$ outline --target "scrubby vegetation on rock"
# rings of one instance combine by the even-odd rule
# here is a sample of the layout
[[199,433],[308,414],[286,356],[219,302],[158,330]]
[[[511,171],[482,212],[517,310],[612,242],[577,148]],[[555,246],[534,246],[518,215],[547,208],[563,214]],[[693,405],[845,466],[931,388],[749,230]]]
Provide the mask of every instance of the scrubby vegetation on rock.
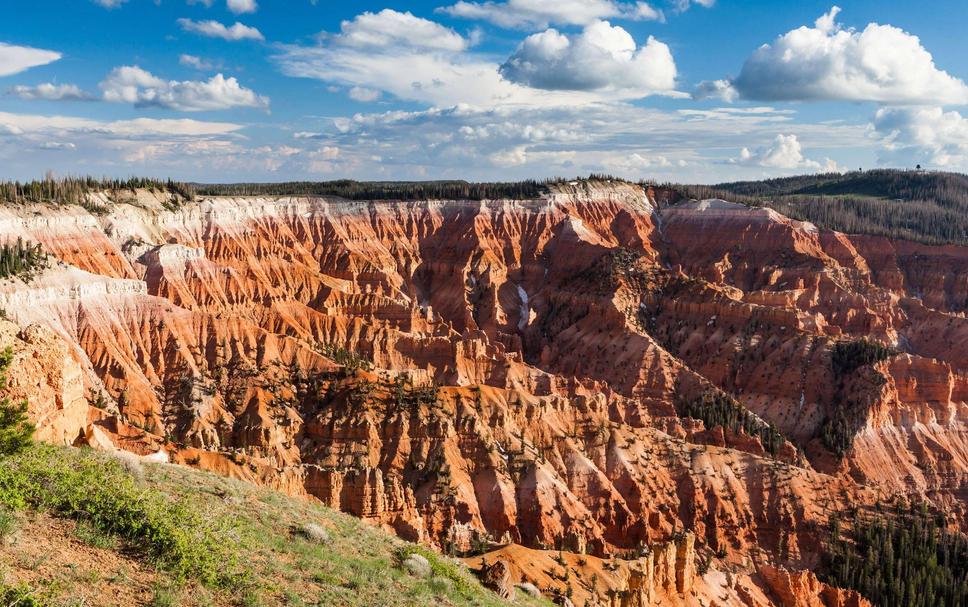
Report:
[[[2,398],[0,402],[0,458],[21,452],[30,445],[34,429],[27,417],[27,402],[12,403],[9,398]],[[12,350],[8,348],[0,352],[0,390],[5,389],[7,380],[6,374],[12,359]]]
[[893,349],[878,343],[863,339],[858,340],[837,342],[834,346],[831,357],[831,364],[834,371],[839,375],[846,375],[863,366],[871,365],[888,359],[896,353]]
[[702,420],[707,428],[721,427],[737,433],[742,433],[759,438],[765,451],[775,457],[786,442],[785,438],[774,425],[765,422],[745,408],[742,404],[724,392],[717,390],[707,390],[697,397],[693,398],[677,397],[675,404],[677,413],[681,417],[686,417]]
[[836,394],[831,405],[832,409],[820,426],[819,435],[825,447],[839,457],[843,457],[851,447],[854,437],[866,422],[867,409],[862,395],[850,395],[845,392],[845,378],[865,368],[867,374],[864,378],[865,392],[874,393],[886,382],[886,378],[878,371],[869,367],[890,358],[897,353],[894,349],[866,339],[849,341],[840,341],[834,344],[831,353],[831,368],[838,380]]

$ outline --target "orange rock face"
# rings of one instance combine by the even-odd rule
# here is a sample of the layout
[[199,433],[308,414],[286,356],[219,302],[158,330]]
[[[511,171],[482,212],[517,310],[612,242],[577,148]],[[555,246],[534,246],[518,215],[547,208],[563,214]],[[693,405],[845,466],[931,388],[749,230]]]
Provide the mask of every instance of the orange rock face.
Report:
[[872,607],[871,603],[854,591],[847,591],[830,587],[818,581],[812,573],[805,571],[793,573],[781,568],[776,568],[769,566],[764,566],[759,569],[759,574],[763,579],[772,594],[783,607]]
[[[659,210],[647,193],[629,184],[583,182],[561,186],[541,200],[380,202],[295,198],[205,199],[176,208],[158,196],[141,192],[97,217],[79,209],[5,209],[0,221],[12,234],[42,243],[58,262],[30,282],[0,282],[0,306],[16,324],[0,326],[0,336],[15,349],[13,396],[31,398],[31,413],[47,440],[165,454],[173,460],[305,495],[389,528],[407,538],[459,553],[510,545],[527,550],[638,562],[649,548],[654,567],[614,582],[615,593],[660,576],[669,588],[639,598],[674,595],[689,604],[714,597],[724,583],[733,604],[769,604],[781,596],[762,567],[811,568],[821,564],[821,531],[835,512],[898,493],[931,500],[964,525],[968,480],[968,248],[925,246],[825,232],[770,211],[711,200]],[[676,414],[681,402],[714,393],[728,395],[751,412],[751,427],[774,426],[787,440],[773,449],[750,429],[711,427]],[[871,338],[896,349],[889,359],[844,375],[830,364],[835,342]],[[712,562],[707,574],[695,573],[695,556],[658,551],[683,529],[694,533],[694,551]],[[842,458],[825,443],[824,429],[844,410],[852,424]],[[795,596],[828,598],[815,580],[776,573]]]

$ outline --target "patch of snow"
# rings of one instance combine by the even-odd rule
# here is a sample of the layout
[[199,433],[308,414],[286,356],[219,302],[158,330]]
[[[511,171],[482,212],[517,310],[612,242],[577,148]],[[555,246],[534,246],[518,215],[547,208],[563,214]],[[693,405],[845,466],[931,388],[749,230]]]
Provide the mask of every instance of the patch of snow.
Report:
[[530,321],[530,316],[529,297],[526,291],[520,285],[516,285],[518,294],[520,299],[520,319],[518,323],[518,330],[524,330]]

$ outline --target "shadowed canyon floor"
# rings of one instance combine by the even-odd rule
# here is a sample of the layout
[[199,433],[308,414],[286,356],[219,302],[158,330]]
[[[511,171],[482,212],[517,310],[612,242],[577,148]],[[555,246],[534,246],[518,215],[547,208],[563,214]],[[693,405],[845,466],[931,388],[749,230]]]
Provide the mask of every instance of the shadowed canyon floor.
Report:
[[621,182],[585,181],[556,185],[539,200],[354,202],[333,198],[202,198],[188,203],[147,191],[98,195],[99,215],[74,206],[25,205],[0,207],[0,232],[41,244],[53,263],[34,278],[0,281],[0,347],[13,347],[8,394],[27,399],[40,437],[51,442],[127,450],[306,496],[444,552],[461,555],[504,595],[536,589],[581,605],[864,605],[858,593],[824,585],[810,571],[824,563],[824,540],[832,520],[898,499],[925,500],[964,530],[968,494],[968,247],[926,245],[825,231],[765,209],[712,200],[658,208],[655,193]]

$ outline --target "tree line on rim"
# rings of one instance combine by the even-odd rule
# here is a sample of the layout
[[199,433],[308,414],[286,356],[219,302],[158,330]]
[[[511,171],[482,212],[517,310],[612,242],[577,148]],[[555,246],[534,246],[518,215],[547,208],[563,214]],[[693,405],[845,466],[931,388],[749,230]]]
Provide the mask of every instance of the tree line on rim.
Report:
[[878,169],[874,170],[797,176],[756,181],[724,183],[711,186],[666,184],[677,193],[673,200],[719,198],[754,206],[769,207],[789,217],[845,233],[878,235],[930,244],[968,244],[968,176],[954,173]]
[[[797,220],[809,221],[821,227],[854,234],[871,234],[932,244],[968,244],[968,176],[952,173],[881,169],[843,173],[829,173],[710,185],[658,184],[651,181],[640,182],[643,186],[654,187],[666,194],[662,199],[674,203],[690,199],[721,198],[753,206],[769,207]],[[0,201],[13,204],[45,202],[89,206],[87,195],[93,192],[115,192],[139,189],[168,192],[188,201],[198,196],[332,196],[355,200],[425,200],[535,199],[546,193],[550,186],[567,182],[562,178],[505,182],[471,182],[456,180],[407,182],[393,181],[365,182],[352,180],[209,184],[145,178],[114,179],[86,177],[48,177],[42,180],[0,182]],[[591,174],[585,180],[626,181],[607,174]]]

